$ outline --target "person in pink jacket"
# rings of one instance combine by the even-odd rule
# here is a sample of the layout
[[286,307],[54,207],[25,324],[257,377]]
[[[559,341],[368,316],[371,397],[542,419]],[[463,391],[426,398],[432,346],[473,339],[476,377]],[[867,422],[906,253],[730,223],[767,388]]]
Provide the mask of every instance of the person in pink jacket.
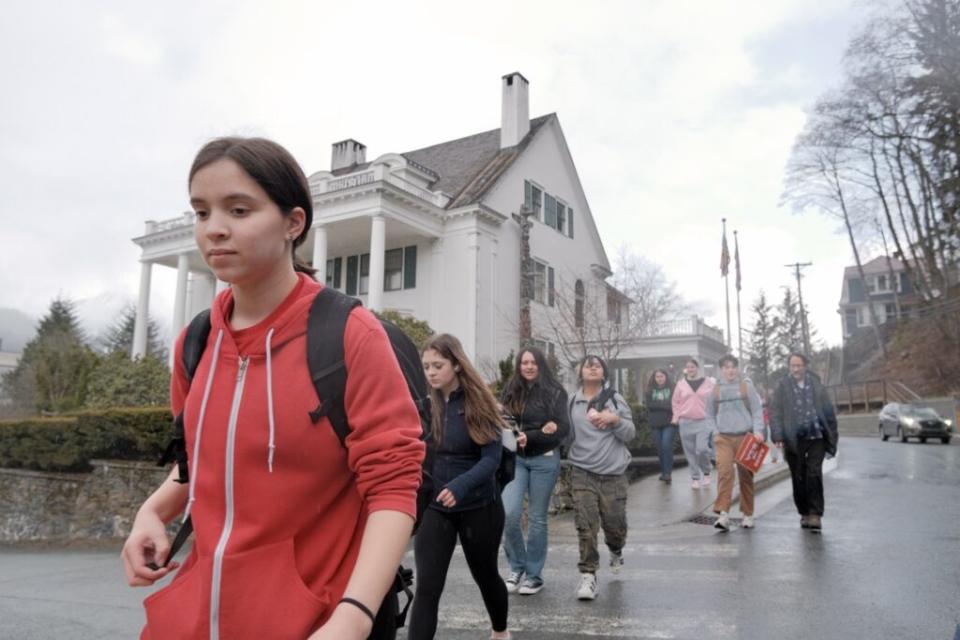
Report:
[[698,360],[689,357],[684,366],[684,377],[677,383],[672,398],[673,424],[679,425],[679,432],[683,451],[688,463],[693,489],[709,487],[711,483],[710,472],[711,468],[709,439],[711,432],[710,423],[706,420],[705,405],[711,397],[716,382],[711,378],[701,375]]

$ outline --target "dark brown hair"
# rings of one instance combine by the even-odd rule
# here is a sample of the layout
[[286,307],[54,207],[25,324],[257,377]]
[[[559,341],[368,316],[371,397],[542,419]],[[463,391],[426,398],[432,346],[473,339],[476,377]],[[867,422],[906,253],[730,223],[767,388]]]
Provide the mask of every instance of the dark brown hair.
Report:
[[535,383],[548,390],[563,389],[562,385],[556,379],[542,350],[536,347],[529,346],[524,348],[516,355],[513,375],[507,383],[502,395],[503,400],[502,404],[515,416],[520,416],[528,393],[527,384],[521,373],[521,364],[524,354],[529,353],[533,356],[538,368],[538,376]]
[[188,179],[188,187],[199,170],[222,159],[230,159],[245,171],[266,193],[273,203],[277,205],[283,215],[289,215],[297,206],[306,213],[304,229],[293,242],[293,262],[295,270],[313,276],[316,270],[301,262],[296,255],[296,250],[305,240],[312,223],[313,209],[308,181],[300,166],[289,152],[279,144],[264,138],[222,137],[210,141],[198,152],[190,168]]
[[[500,439],[500,428],[504,426],[494,395],[470,362],[459,340],[450,334],[440,334],[431,338],[422,350],[422,354],[429,350],[435,351],[443,358],[459,369],[456,374],[465,395],[464,409],[468,433],[472,441],[480,446]],[[433,439],[438,443],[442,441],[443,422],[442,411],[445,401],[438,390],[431,388],[431,420]]]

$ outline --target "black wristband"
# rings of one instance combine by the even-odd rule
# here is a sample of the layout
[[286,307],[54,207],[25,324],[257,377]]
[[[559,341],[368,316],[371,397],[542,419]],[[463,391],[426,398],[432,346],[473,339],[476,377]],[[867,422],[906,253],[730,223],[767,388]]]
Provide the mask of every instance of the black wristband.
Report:
[[375,623],[375,616],[373,612],[365,605],[361,602],[355,599],[348,597],[344,597],[340,599],[340,603],[345,603],[353,605],[359,609],[371,619],[371,623]]

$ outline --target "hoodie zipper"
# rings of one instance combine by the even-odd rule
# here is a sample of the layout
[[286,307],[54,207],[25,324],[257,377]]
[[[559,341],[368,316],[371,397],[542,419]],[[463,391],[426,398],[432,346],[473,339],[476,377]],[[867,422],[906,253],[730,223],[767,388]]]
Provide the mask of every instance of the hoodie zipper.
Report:
[[211,593],[210,628],[210,640],[217,640],[219,636],[219,611],[223,558],[232,530],[234,514],[234,470],[236,431],[240,404],[249,358],[240,358],[233,399],[228,425],[226,448],[225,481],[225,514],[221,535],[215,550],[213,560]]

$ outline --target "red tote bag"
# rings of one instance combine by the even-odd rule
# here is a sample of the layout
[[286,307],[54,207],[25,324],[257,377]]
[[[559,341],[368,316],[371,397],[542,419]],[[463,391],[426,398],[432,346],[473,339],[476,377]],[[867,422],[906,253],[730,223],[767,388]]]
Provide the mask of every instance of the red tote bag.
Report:
[[755,474],[761,467],[770,447],[759,438],[751,433],[747,433],[743,438],[736,452],[736,462]]

